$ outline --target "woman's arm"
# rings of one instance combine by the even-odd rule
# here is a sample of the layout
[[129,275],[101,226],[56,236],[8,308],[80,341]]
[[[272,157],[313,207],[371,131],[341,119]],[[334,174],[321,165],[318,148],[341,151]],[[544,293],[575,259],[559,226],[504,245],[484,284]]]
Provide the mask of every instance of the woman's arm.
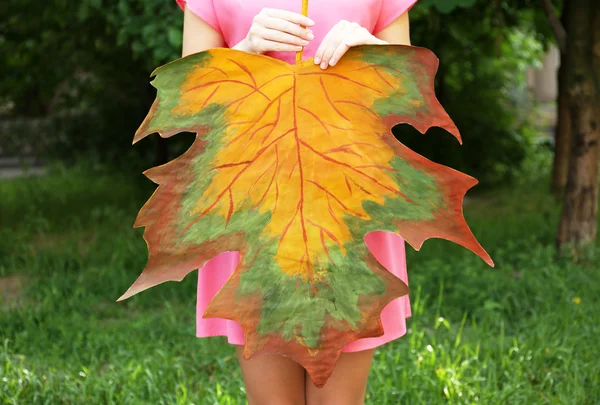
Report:
[[409,18],[408,11],[407,11],[378,33],[374,36],[390,44],[411,45],[410,39]]
[[207,50],[213,48],[222,47],[226,45],[221,34],[210,25],[195,14],[186,6],[184,12],[183,37],[182,56],[184,57],[191,54]]

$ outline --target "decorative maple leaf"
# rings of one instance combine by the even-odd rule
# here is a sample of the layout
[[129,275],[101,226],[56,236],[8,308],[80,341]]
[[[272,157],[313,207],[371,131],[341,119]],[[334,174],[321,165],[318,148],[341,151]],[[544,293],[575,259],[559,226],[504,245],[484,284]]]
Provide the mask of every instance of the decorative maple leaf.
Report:
[[345,344],[359,338],[382,336],[381,310],[390,301],[408,293],[408,287],[376,261],[364,242],[365,234],[378,230],[398,233],[417,251],[427,238],[445,238],[469,248],[492,266],[492,261],[473,236],[462,215],[462,201],[467,190],[477,183],[476,179],[423,158],[397,141],[390,131],[395,124],[407,122],[423,133],[432,126],[444,127],[460,141],[459,132],[434,95],[433,79],[439,61],[430,50],[415,47],[389,45],[353,47],[335,67],[323,71],[310,60],[293,65],[271,58],[228,49],[215,49],[195,54],[158,68],[153,84],[158,90],[157,100],[135,136],[134,143],[155,131],[165,138],[184,131],[197,132],[197,139],[187,152],[171,162],[144,173],[160,186],[139,213],[135,226],[146,226],[144,236],[149,248],[149,264],[119,301],[167,280],[180,280],[215,256],[226,251],[240,251],[241,259],[236,271],[209,304],[204,316],[236,320],[246,334],[245,358],[266,352],[284,354],[304,366],[317,386],[324,386]]

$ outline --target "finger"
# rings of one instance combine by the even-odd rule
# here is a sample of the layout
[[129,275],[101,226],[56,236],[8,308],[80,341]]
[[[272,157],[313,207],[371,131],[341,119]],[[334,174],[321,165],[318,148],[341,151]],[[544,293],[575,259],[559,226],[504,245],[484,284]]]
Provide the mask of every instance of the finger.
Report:
[[264,27],[270,29],[287,33],[298,37],[306,40],[310,40],[314,39],[314,35],[312,31],[308,29],[303,28],[298,25],[282,19],[271,17],[266,17],[262,23]]
[[330,60],[334,53],[340,45],[344,45],[341,39],[337,38],[336,38],[329,42],[328,44],[324,51],[321,59],[320,66],[322,69],[326,69],[330,62]]
[[304,47],[295,45],[278,42],[273,41],[264,39],[261,39],[258,47],[260,52],[297,52],[301,51]]
[[339,46],[335,50],[329,60],[329,65],[331,66],[335,66],[335,65],[349,49],[350,47],[345,43],[343,42],[339,44]]
[[315,51],[314,62],[316,64],[321,64],[326,50],[331,46],[333,46],[332,43],[336,35],[336,33],[339,29],[337,25],[336,25],[326,34],[318,48],[316,52]]
[[301,25],[307,27],[315,25],[315,22],[311,19],[301,14],[296,13],[285,10],[275,9],[266,9],[264,11],[267,16],[273,17],[285,20],[295,24]]
[[327,47],[327,37],[325,37],[322,41],[317,50],[313,59],[315,65],[316,64],[320,64],[324,52],[326,47]]
[[294,45],[305,46],[309,44],[309,41],[293,35],[283,32],[275,30],[269,29],[264,29],[259,32],[259,34],[261,37],[267,40]]

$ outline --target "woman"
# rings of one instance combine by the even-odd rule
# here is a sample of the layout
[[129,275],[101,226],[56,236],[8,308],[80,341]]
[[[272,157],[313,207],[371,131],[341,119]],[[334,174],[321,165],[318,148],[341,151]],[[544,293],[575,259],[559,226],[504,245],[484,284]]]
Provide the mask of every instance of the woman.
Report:
[[[368,44],[410,44],[408,11],[417,0],[310,0],[308,18],[300,14],[302,0],[186,0],[177,0],[184,11],[183,56],[218,47],[228,47],[249,52],[265,54],[291,63],[295,62],[295,53],[304,47],[303,58],[311,58],[323,69],[335,65],[350,47]],[[333,373],[324,388],[316,388],[301,366],[290,359],[276,355],[261,355],[246,361],[242,356],[244,340],[242,329],[233,321],[215,318],[203,319],[202,315],[209,302],[234,270],[239,259],[238,252],[226,252],[211,260],[199,271],[197,318],[197,337],[227,336],[230,343],[235,344],[250,405],[296,405],[339,404],[348,405],[363,404],[374,348],[406,334],[405,319],[411,315],[408,297],[401,297],[389,303],[381,313],[385,333],[382,337],[361,339],[346,345]],[[407,283],[404,243],[398,235],[382,232],[372,232],[365,238],[370,250],[386,268]]]

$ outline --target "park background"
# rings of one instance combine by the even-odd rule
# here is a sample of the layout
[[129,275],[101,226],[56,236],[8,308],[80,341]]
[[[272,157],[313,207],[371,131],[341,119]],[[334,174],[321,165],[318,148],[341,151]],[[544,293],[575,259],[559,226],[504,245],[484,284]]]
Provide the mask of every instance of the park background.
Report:
[[[432,128],[425,136],[404,125],[394,130],[398,139],[421,154],[478,178],[481,183],[468,193],[464,206],[466,219],[497,265],[492,270],[470,252],[443,240],[428,240],[419,253],[407,248],[413,313],[407,335],[376,350],[366,404],[600,404],[600,293],[600,247],[596,236],[599,128],[585,123],[600,116],[600,31],[600,0],[583,0],[566,4],[544,0],[420,0],[410,13],[412,44],[432,49],[442,61],[436,80],[436,94],[463,134],[463,147],[448,134]],[[155,188],[140,172],[182,154],[194,139],[189,133],[164,140],[155,135],[131,147],[131,140],[156,94],[149,84],[149,72],[180,55],[182,14],[173,0],[3,1],[0,7],[0,323],[0,404],[244,404],[244,390],[234,351],[223,338],[195,339],[195,272],[179,283],[166,283],[125,302],[115,302],[142,270],[148,257],[141,229],[131,228],[136,214]]]

